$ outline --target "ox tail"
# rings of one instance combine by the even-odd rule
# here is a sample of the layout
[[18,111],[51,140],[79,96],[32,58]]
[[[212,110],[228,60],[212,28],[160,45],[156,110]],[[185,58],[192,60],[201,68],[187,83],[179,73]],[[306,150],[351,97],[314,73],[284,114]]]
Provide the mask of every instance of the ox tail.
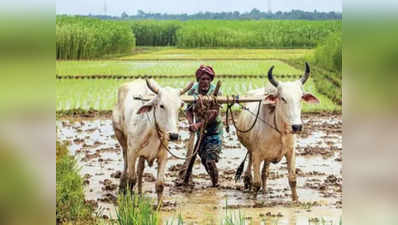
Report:
[[247,152],[244,159],[243,160],[240,165],[237,169],[235,176],[235,183],[240,180],[244,167],[245,163],[248,153],[249,152]]

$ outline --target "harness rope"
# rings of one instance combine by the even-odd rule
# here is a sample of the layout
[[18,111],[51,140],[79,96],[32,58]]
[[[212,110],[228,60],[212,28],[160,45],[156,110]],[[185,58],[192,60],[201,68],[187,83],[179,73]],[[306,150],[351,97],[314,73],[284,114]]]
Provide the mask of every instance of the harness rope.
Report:
[[[257,113],[255,114],[252,112],[246,107],[240,103],[239,102],[239,96],[236,96],[232,95],[232,99],[233,99],[231,104],[228,104],[226,114],[226,129],[228,133],[229,131],[229,125],[228,112],[230,113],[231,117],[231,119],[236,130],[242,133],[246,133],[253,129],[257,121],[258,120],[259,120],[270,127],[276,131],[282,136],[282,134],[277,127],[276,118],[276,112],[274,112],[274,125],[276,126],[273,126],[269,123],[263,119],[259,117],[260,108],[261,104],[261,100],[258,105]],[[254,116],[255,116],[255,119],[252,125],[246,130],[242,130],[238,128],[235,122],[234,115],[233,117],[232,107],[235,103],[239,104],[239,106],[243,109],[247,111]],[[228,100],[228,95],[227,98]]]
[[[155,110],[155,108],[154,107],[153,114],[154,118],[155,126],[157,133],[157,135],[160,141],[161,146],[167,150],[172,156],[178,159],[183,159],[185,160],[190,159],[195,155],[196,155],[199,150],[199,146],[203,135],[202,128],[201,130],[198,142],[200,142],[199,143],[194,150],[193,154],[191,156],[187,157],[180,157],[171,152],[169,148],[164,144],[162,132],[164,134],[161,130],[157,122]],[[206,126],[206,121],[205,124]]]

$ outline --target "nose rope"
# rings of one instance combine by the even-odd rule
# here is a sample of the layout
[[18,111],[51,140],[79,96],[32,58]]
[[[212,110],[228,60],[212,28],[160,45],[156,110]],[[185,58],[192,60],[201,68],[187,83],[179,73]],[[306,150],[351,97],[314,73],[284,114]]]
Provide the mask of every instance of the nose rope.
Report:
[[[156,128],[157,135],[160,141],[161,146],[167,150],[172,156],[178,159],[184,159],[182,160],[190,159],[194,156],[196,156],[196,155],[199,150],[199,146],[202,139],[204,129],[202,127],[198,142],[199,143],[196,147],[195,151],[194,152],[191,156],[187,157],[181,157],[176,155],[170,151],[169,147],[164,144],[162,136],[166,133],[161,131],[161,130],[157,122],[156,113],[155,114],[156,108],[154,106],[153,115],[155,126],[155,130]],[[163,135],[161,134],[163,133]]]

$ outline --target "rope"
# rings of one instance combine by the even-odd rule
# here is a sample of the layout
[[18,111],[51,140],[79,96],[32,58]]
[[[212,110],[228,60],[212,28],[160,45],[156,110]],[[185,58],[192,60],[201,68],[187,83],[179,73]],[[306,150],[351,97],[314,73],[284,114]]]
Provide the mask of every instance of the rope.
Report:
[[[238,128],[235,122],[233,114],[231,107],[235,104],[235,102],[239,104],[239,97],[238,95],[235,99],[235,96],[232,96],[233,101],[232,102],[230,105],[229,103],[227,108],[226,115],[226,123],[227,127],[226,128],[227,132],[229,132],[228,113],[228,111],[230,112],[232,121],[234,126],[236,130],[242,133],[246,133],[253,129],[259,117],[260,108],[261,102],[259,102],[258,109],[255,119],[251,126],[246,130],[242,130]],[[229,97],[227,97],[227,100],[229,100]]]
[[[281,135],[283,134],[276,128],[276,126],[275,127],[270,124],[266,121],[260,117],[258,119],[262,122],[264,123],[276,131]],[[242,105],[240,105],[242,109],[243,109],[249,112],[250,114],[255,115],[255,114],[248,109],[248,108]],[[276,125],[276,112],[274,112],[274,124]]]
[[[194,151],[191,156],[187,157],[180,157],[171,152],[169,148],[164,144],[161,133],[165,133],[161,131],[159,126],[157,122],[155,110],[156,106],[153,111],[154,120],[155,124],[155,126],[157,133],[158,137],[163,148],[164,148],[174,157],[178,159],[184,159],[184,160],[192,158],[195,154],[196,155],[199,150],[199,144],[194,150]],[[200,142],[202,138],[203,134],[202,134],[203,132],[202,131],[198,141]]]
[[[260,108],[261,104],[261,100],[258,105],[257,113],[255,114],[248,109],[248,108],[243,105],[239,103],[239,96],[233,96],[232,94],[232,103],[228,105],[226,113],[226,128],[227,132],[229,132],[228,113],[228,111],[231,116],[231,119],[236,130],[242,133],[246,133],[253,129],[258,119],[276,131],[281,135],[282,135],[278,128],[277,130],[276,123],[276,112],[274,112],[274,121],[275,127],[273,126],[263,119],[259,117]],[[243,109],[247,111],[254,116],[255,116],[255,119],[252,125],[246,130],[242,130],[238,128],[235,122],[234,115],[233,117],[232,107],[235,103],[239,104],[239,106]],[[227,100],[229,100],[229,98],[227,95]]]

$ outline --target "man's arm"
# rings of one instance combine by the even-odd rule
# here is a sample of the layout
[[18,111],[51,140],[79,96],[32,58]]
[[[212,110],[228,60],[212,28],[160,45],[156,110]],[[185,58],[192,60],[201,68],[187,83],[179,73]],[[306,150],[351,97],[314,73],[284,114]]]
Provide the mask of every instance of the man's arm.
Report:
[[194,117],[193,108],[191,104],[190,107],[189,105],[185,111],[185,115],[188,121],[189,126],[189,130],[192,132],[196,132],[202,125],[204,123],[200,122],[194,123]]

